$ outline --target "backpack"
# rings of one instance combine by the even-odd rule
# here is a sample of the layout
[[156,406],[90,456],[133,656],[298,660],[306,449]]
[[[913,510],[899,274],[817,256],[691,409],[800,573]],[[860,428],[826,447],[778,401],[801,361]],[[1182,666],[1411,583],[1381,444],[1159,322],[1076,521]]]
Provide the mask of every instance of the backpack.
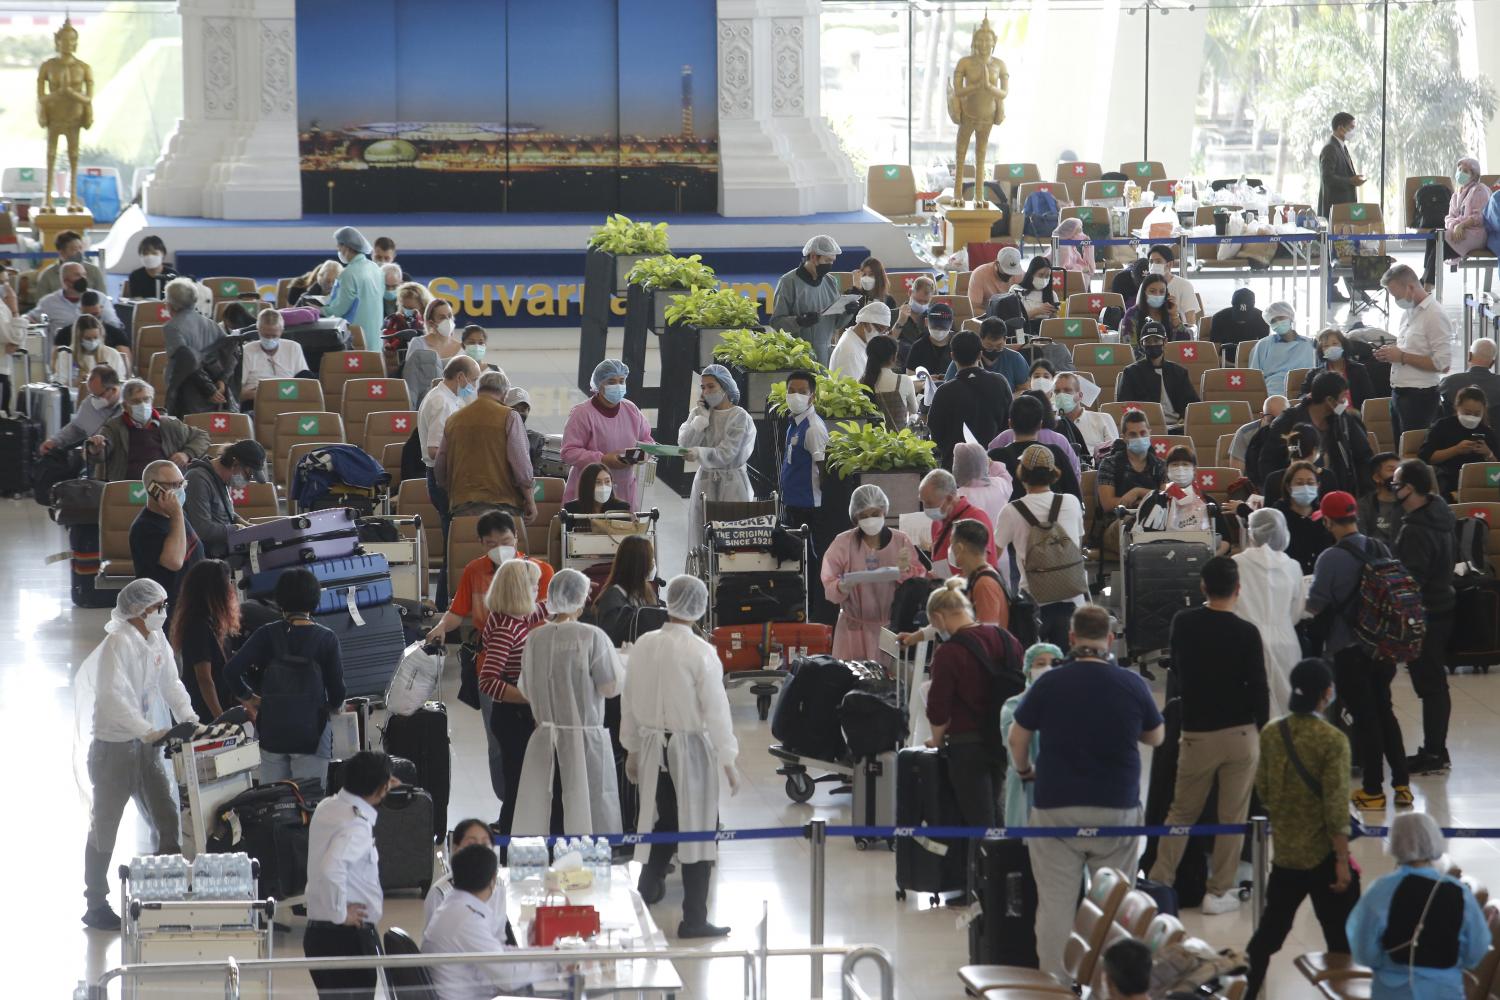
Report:
[[1011,213],[1011,202],[1005,191],[992,182],[986,182],[986,194],[993,207],[997,209],[1002,213],[1000,218],[991,225],[990,232],[991,238],[1010,239]]
[[1038,190],[1029,194],[1023,206],[1023,234],[1050,239],[1059,222],[1059,209],[1057,200],[1051,192]]
[[342,444],[334,444],[311,451],[302,457],[293,473],[293,481],[290,491],[300,510],[309,511],[328,505],[323,502],[331,493],[341,493],[333,500],[342,501],[348,497],[344,492],[349,489],[375,491],[388,485],[391,478],[379,461],[357,446]]
[[310,658],[290,653],[287,647],[288,626],[281,622],[269,627],[273,652],[272,659],[262,668],[259,686],[260,708],[256,723],[262,748],[273,753],[308,754],[316,752],[323,727],[327,720],[326,696],[321,666]]
[[985,649],[971,633],[973,629],[960,630],[952,635],[951,640],[962,646],[981,663],[985,666],[990,679],[991,696],[995,712],[993,719],[995,730],[999,728],[999,712],[1005,701],[1025,690],[1025,682],[1023,670],[1024,652],[1016,638],[1007,631],[997,626],[980,625],[976,628],[992,629],[1000,634],[1004,648],[1003,658],[998,661],[991,658]]
[[981,577],[990,577],[995,580],[1005,598],[1009,613],[1009,626],[1007,630],[1021,645],[1023,650],[1038,641],[1040,623],[1038,606],[1030,594],[1017,588],[1008,587],[998,572],[986,564],[970,576],[967,585],[967,592],[971,594],[976,583]]
[[667,622],[668,616],[665,607],[627,603],[613,607],[598,616],[597,626],[606,633],[616,648],[638,641],[640,636],[659,629]]
[[1488,577],[1492,575],[1487,558],[1487,538],[1490,527],[1487,521],[1478,517],[1466,517],[1457,519],[1456,528],[1456,544],[1455,561],[1467,565],[1464,575],[1455,578],[1455,583],[1465,579],[1472,579],[1478,577]]
[[1359,585],[1348,606],[1358,603],[1351,625],[1357,640],[1369,655],[1381,662],[1410,662],[1420,655],[1426,631],[1426,616],[1422,605],[1420,588],[1402,563],[1380,549],[1370,552],[1368,541],[1365,552],[1341,542],[1336,546],[1356,557],[1363,564]]
[[1414,224],[1416,228],[1432,230],[1444,228],[1452,193],[1446,186],[1439,184],[1426,184],[1417,189],[1414,196],[1415,209]]
[[1083,555],[1077,544],[1059,522],[1059,516],[1064,497],[1055,493],[1046,524],[1039,522],[1021,498],[1010,503],[1030,527],[1024,559],[1029,591],[1040,605],[1070,600],[1087,592],[1087,572]]

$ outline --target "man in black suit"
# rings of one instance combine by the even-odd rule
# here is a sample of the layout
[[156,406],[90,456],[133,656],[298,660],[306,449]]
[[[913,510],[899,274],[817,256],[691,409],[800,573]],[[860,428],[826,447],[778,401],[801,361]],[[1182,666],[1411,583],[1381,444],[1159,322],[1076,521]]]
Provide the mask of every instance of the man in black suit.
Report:
[[[1328,219],[1333,205],[1356,202],[1357,198],[1356,188],[1364,183],[1365,177],[1357,172],[1347,147],[1347,137],[1354,132],[1355,118],[1351,113],[1341,111],[1333,116],[1331,135],[1319,154],[1321,180],[1318,204],[1318,215]],[[1335,285],[1329,292],[1334,300],[1343,301],[1344,297]]]

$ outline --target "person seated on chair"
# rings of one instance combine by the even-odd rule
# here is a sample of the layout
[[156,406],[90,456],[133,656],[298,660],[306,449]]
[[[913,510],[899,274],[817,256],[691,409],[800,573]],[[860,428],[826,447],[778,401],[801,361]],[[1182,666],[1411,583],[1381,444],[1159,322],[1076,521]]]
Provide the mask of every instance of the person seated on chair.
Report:
[[33,297],[39,299],[66,286],[67,264],[75,264],[81,269],[87,288],[104,293],[108,288],[104,273],[96,263],[85,259],[86,242],[77,231],[65,230],[57,235],[53,243],[60,259],[43,267],[37,275],[32,286]]
[[[498,881],[498,859],[493,848],[484,844],[471,844],[456,852],[452,859],[452,889],[433,912],[424,930],[422,947],[425,954],[497,953],[508,949],[504,927],[495,927],[493,899],[502,900],[504,891]],[[484,1000],[497,994],[530,993],[529,984],[558,974],[546,965],[527,963],[498,963],[488,964],[440,964],[429,968],[437,1000]]]
[[1177,446],[1170,451],[1166,460],[1166,476],[1159,488],[1143,501],[1138,511],[1138,521],[1142,531],[1185,531],[1212,530],[1218,538],[1217,553],[1225,556],[1230,550],[1227,526],[1220,509],[1209,510],[1209,500],[1203,496],[1198,485],[1196,456],[1192,449],[1184,446]]
[[259,339],[245,344],[242,352],[240,406],[243,412],[253,411],[258,385],[263,380],[318,377],[309,370],[301,344],[284,337],[284,321],[281,313],[273,309],[265,309],[260,312],[255,322]]
[[933,379],[942,379],[952,361],[951,345],[954,317],[952,307],[944,302],[934,302],[928,308],[923,326],[923,335],[905,346],[904,365],[913,374],[918,367],[925,368]]
[[1250,356],[1248,367],[1263,372],[1268,393],[1286,394],[1288,372],[1300,368],[1310,369],[1318,364],[1317,350],[1311,341],[1299,336],[1295,329],[1295,310],[1286,302],[1274,302],[1265,311],[1265,317],[1269,325],[1269,333],[1256,344]]
[[[1316,374],[1300,402],[1287,408],[1271,427],[1271,439],[1288,435],[1299,424],[1311,425],[1317,432],[1322,459],[1318,466],[1331,474],[1331,485],[1325,482],[1325,489],[1339,489],[1357,496],[1369,489],[1368,472],[1372,452],[1366,427],[1348,403],[1348,384],[1339,373],[1326,371]],[[1275,447],[1262,447],[1260,458],[1262,472],[1280,456]],[[1262,479],[1261,484],[1266,490],[1276,488]],[[1268,501],[1275,498],[1268,493]]]
[[1430,289],[1435,285],[1437,247],[1441,241],[1444,261],[1458,260],[1486,247],[1487,239],[1484,213],[1491,196],[1491,189],[1481,180],[1480,165],[1476,158],[1466,156],[1458,160],[1453,176],[1454,185],[1451,193],[1442,236],[1426,243],[1422,284]]
[[256,325],[256,313],[252,312],[247,303],[235,301],[228,304],[224,310],[222,319],[220,324],[227,336],[242,332],[247,332]]
[[165,258],[167,247],[159,236],[147,235],[138,242],[137,251],[142,265],[126,276],[125,297],[135,299],[161,299],[166,282],[177,276],[176,270]]
[[102,325],[98,319],[86,313],[81,313],[73,324],[70,342],[65,349],[61,346],[54,352],[52,366],[56,376],[69,386],[77,385],[78,373],[90,373],[96,366],[104,365],[114,369],[121,379],[128,377],[127,364],[119,351],[105,344]]
[[62,286],[39,298],[35,307],[26,316],[33,322],[41,322],[41,317],[46,316],[48,341],[55,345],[59,343],[59,336],[67,337],[73,323],[82,310],[81,305],[84,296],[90,292],[83,265],[74,261],[61,263]]
[[[890,286],[884,265],[879,259],[872,256],[862,261],[858,269],[851,273],[850,292],[859,297],[847,305],[839,322],[846,325],[853,322],[856,315],[865,306],[872,302],[882,302],[894,314],[897,309],[896,301],[889,293]],[[895,328],[900,323],[893,323],[891,333],[895,336]]]
[[224,559],[228,553],[228,535],[230,530],[249,523],[236,514],[231,490],[244,489],[248,483],[262,479],[266,456],[265,449],[252,438],[233,443],[215,460],[205,455],[196,459],[184,470],[187,492],[185,508],[188,520],[202,541],[206,557]]
[[[613,495],[613,479],[606,465],[600,462],[588,464],[579,475],[578,497],[561,505],[568,514],[579,516],[613,513],[628,513],[632,509],[626,502]],[[574,521],[569,530],[591,531],[590,521]]]
[[91,370],[71,420],[52,437],[45,440],[38,446],[38,455],[45,455],[56,448],[72,448],[99,434],[106,423],[119,417],[123,410],[121,387],[121,377],[113,367],[99,364]]
[[104,293],[90,289],[82,293],[78,301],[78,312],[80,316],[89,316],[97,320],[102,328],[104,344],[118,351],[129,365],[131,358],[132,338],[119,321],[114,305]]
[[990,301],[994,296],[1008,292],[1026,270],[1020,251],[1011,245],[1000,249],[995,260],[971,269],[968,292],[974,316],[981,316],[987,312]]
[[1077,440],[1083,444],[1079,458],[1084,464],[1092,467],[1101,448],[1107,447],[1120,438],[1118,426],[1110,414],[1086,408],[1083,402],[1082,388],[1082,376],[1070,371],[1063,371],[1055,378],[1052,400],[1053,407],[1059,416],[1059,432],[1065,431],[1061,423],[1071,424]]
[[1116,397],[1118,401],[1157,402],[1161,404],[1169,432],[1182,424],[1188,405],[1201,400],[1186,368],[1164,357],[1164,347],[1167,337],[1166,329],[1158,322],[1151,320],[1143,324],[1140,330],[1139,360],[1126,367],[1119,375]]
[[1337,326],[1330,326],[1323,329],[1316,338],[1317,356],[1317,366],[1305,376],[1301,391],[1305,394],[1309,389],[1315,376],[1325,371],[1334,372],[1344,377],[1348,383],[1349,393],[1349,405],[1356,415],[1361,413],[1364,402],[1374,394],[1367,368],[1364,364],[1350,359],[1348,350],[1349,340]]
[[210,441],[207,433],[154,408],[154,388],[142,379],[130,379],[124,383],[121,392],[124,406],[120,414],[106,421],[88,441],[88,457],[99,465],[98,477],[108,481],[138,478],[149,463],[157,459],[168,458],[182,468],[208,451]]
[[1051,450],[1060,472],[1056,491],[1081,498],[1080,476],[1078,470],[1078,457],[1067,438],[1045,426],[1050,410],[1043,400],[1028,392],[1017,396],[1011,405],[1010,426],[1007,431],[996,437],[989,452],[990,459],[1003,463],[1014,482],[1021,456],[1030,444],[1039,444]]
[[1131,937],[1116,942],[1105,950],[1102,957],[1107,994],[1102,1000],[1149,1000],[1153,957],[1150,948],[1145,944]]
[[1024,311],[1026,332],[1033,337],[1038,332],[1042,320],[1060,315],[1060,306],[1053,285],[1053,271],[1051,263],[1046,256],[1038,255],[1032,258],[1014,292]]
[[[1085,276],[1085,283],[1090,281],[1097,268],[1094,249],[1091,245],[1077,246],[1065,245],[1060,247],[1060,265],[1064,270],[1079,271]],[[1053,234],[1054,238],[1061,240],[1078,240],[1086,238],[1081,218],[1073,217],[1061,221]]]
[[1455,413],[1439,419],[1431,426],[1417,456],[1432,467],[1437,479],[1439,493],[1446,499],[1450,499],[1457,493],[1461,468],[1465,463],[1494,462],[1500,453],[1500,440],[1488,419],[1488,402],[1483,391],[1476,386],[1468,386],[1458,391],[1455,402]]
[[1490,421],[1492,425],[1500,426],[1500,375],[1495,372],[1497,345],[1493,338],[1482,337],[1473,341],[1469,349],[1467,370],[1449,375],[1440,383],[1441,412],[1445,414],[1453,413],[1456,393],[1465,386],[1474,385],[1483,390],[1487,400],[1493,400]]
[[532,558],[517,547],[518,536],[515,519],[507,511],[491,510],[480,516],[476,528],[476,533],[485,551],[465,565],[448,609],[428,633],[427,642],[443,642],[448,633],[470,619],[476,630],[482,630],[489,613],[486,597],[498,567],[511,559],[526,559],[538,567],[543,593],[555,570],[544,560]]
[[[424,927],[431,923],[433,916],[441,905],[454,891],[453,860],[466,849],[476,845],[493,851],[493,838],[488,824],[476,817],[461,821],[453,827],[449,841],[449,863],[447,872],[433,881],[423,901]],[[499,886],[487,901],[493,928],[504,938],[507,927],[504,887]]]
[[1143,257],[1130,262],[1111,279],[1109,291],[1115,294],[1119,294],[1125,303],[1134,303],[1137,299],[1141,284],[1150,273],[1148,260]]
[[1259,413],[1255,414],[1253,419],[1240,427],[1235,433],[1230,445],[1230,458],[1241,463],[1241,467],[1252,480],[1257,480],[1261,449],[1271,437],[1270,428],[1288,406],[1288,399],[1282,395],[1271,395],[1266,398]]
[[1302,422],[1273,424],[1268,440],[1262,450],[1262,463],[1278,466],[1262,475],[1258,485],[1266,505],[1274,505],[1285,496],[1285,475],[1290,466],[1300,461],[1310,462],[1316,469],[1320,496],[1328,492],[1341,488],[1338,475],[1327,466],[1323,437],[1313,424]]
[[1169,293],[1167,279],[1160,274],[1150,274],[1141,283],[1136,300],[1126,311],[1120,325],[1120,342],[1139,347],[1143,329],[1149,323],[1155,323],[1171,333],[1172,340],[1186,340],[1190,338],[1181,320],[1179,305]]
[[935,285],[930,276],[922,275],[912,281],[908,299],[896,310],[889,334],[898,341],[899,351],[903,364],[908,353],[914,344],[926,338],[926,323],[929,310],[934,303]]
[[1219,349],[1224,366],[1233,366],[1239,343],[1261,340],[1269,334],[1269,327],[1260,309],[1255,307],[1255,295],[1252,289],[1244,287],[1235,290],[1231,298],[1231,305],[1215,313],[1212,318],[1210,334],[1211,340]]
[[1169,296],[1176,305],[1182,323],[1188,326],[1196,326],[1199,316],[1197,295],[1191,282],[1179,273],[1174,274],[1176,254],[1172,244],[1157,244],[1150,247],[1147,257],[1148,273],[1161,276],[1167,280]]

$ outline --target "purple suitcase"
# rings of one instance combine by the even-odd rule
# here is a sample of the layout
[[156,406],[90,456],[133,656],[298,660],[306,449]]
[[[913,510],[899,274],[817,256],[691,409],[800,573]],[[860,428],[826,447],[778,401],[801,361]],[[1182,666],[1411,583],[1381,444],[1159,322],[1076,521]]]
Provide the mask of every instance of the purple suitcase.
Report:
[[348,508],[330,508],[309,512],[233,530],[228,537],[230,552],[246,556],[252,573],[321,560],[345,558],[355,555],[358,547],[358,535],[355,511]]

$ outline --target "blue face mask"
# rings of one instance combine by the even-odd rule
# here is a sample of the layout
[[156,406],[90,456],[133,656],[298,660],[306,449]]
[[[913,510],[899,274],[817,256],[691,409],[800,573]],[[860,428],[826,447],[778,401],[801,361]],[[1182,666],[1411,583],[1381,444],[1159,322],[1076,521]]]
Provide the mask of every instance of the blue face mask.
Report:
[[396,289],[387,289],[384,293],[384,297],[385,301],[395,301],[397,296]]
[[1130,453],[1137,455],[1144,455],[1151,449],[1151,441],[1149,437],[1141,437],[1137,438],[1127,439],[1126,446]]
[[1165,294],[1148,294],[1146,301],[1149,307],[1154,308],[1163,308],[1166,298]]
[[457,394],[462,400],[470,400],[475,394],[475,388],[471,383],[470,385],[466,385],[459,390]]
[[280,337],[272,338],[260,337],[260,345],[265,353],[275,353],[279,347]]
[[626,397],[626,385],[617,383],[604,386],[601,391],[605,400],[612,405],[618,404]]
[[1289,492],[1294,501],[1305,506],[1310,506],[1316,501],[1318,494],[1318,487],[1314,485],[1293,486]]
[[1323,353],[1325,359],[1329,361],[1337,361],[1342,359],[1344,351],[1342,346],[1335,345],[1325,349]]

